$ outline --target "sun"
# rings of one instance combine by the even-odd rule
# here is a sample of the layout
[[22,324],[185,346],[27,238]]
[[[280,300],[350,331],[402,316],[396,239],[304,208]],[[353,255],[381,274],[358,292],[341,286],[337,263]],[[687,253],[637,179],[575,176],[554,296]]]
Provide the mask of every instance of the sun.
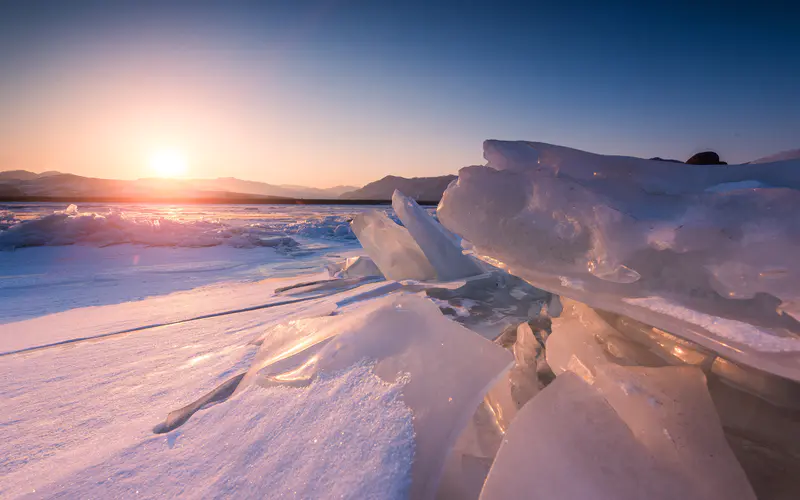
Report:
[[186,157],[180,151],[172,150],[161,150],[156,152],[150,157],[149,164],[153,172],[159,177],[179,177],[183,175],[187,172],[187,164]]

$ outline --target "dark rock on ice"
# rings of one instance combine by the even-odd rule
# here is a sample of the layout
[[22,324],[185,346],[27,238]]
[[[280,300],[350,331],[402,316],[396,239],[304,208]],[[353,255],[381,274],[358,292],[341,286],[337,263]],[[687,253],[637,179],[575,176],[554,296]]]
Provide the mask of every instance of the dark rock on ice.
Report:
[[695,154],[686,161],[687,164],[700,165],[727,165],[727,162],[721,162],[718,154],[712,151],[706,151]]

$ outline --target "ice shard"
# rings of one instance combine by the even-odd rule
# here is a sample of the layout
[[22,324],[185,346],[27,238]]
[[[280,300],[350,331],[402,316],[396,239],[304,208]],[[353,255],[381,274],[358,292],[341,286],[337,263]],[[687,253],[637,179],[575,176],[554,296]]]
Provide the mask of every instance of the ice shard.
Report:
[[429,261],[407,229],[395,223],[384,213],[377,210],[373,210],[356,216],[352,223],[352,228],[362,246],[375,263],[385,277],[392,280],[412,279],[417,280],[431,280],[436,278],[436,272]]
[[478,275],[485,271],[471,258],[463,254],[460,244],[453,235],[425,211],[412,199],[395,190],[392,197],[392,205],[396,214],[434,268],[439,280],[448,281]]
[[730,499],[753,500],[755,496],[745,474],[728,446],[701,371],[694,367],[634,368],[606,364],[598,366],[594,384],[590,385],[573,372],[564,373],[522,408],[508,430],[489,473],[480,498],[484,500],[501,500],[518,498],[543,499],[652,499],[721,500]]
[[706,377],[699,368],[688,366],[665,367],[659,368],[623,367],[611,364],[599,366],[595,386],[631,430],[638,441],[645,445],[656,458],[679,472],[688,495],[680,498],[715,499],[754,499],[755,495],[742,469],[726,441],[717,412],[706,385]]
[[572,372],[557,377],[555,381],[523,407],[507,432],[489,473],[480,497],[481,500],[542,499],[577,500],[614,500],[667,499],[682,498],[679,475],[659,463],[637,439],[599,392]]

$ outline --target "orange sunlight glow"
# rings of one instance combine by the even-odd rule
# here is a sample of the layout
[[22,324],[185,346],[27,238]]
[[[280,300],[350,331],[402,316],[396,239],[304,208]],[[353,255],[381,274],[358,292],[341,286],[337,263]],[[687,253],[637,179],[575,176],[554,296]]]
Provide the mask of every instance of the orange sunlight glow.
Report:
[[159,177],[171,178],[178,177],[185,175],[188,169],[186,158],[181,152],[174,150],[161,150],[152,155],[149,162],[151,170]]

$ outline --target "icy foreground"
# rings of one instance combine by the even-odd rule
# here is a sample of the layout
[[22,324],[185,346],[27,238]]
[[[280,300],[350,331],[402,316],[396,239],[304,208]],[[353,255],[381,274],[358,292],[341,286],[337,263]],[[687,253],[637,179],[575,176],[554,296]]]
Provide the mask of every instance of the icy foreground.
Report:
[[[115,325],[107,319],[141,315],[148,301],[99,307],[72,332],[77,339],[63,347],[42,348],[43,337],[32,338],[27,353],[0,357],[3,401],[0,419],[15,430],[2,444],[2,496],[62,497],[66,498],[119,496],[208,498],[220,495],[321,498],[434,498],[448,453],[491,384],[507,369],[513,357],[504,349],[446,318],[431,300],[406,294],[421,287],[400,289],[371,281],[313,279],[307,283],[231,285],[228,294],[245,298],[258,285],[268,302],[295,301],[289,308],[281,305],[193,320],[192,315],[221,304],[218,296],[187,292],[180,294],[186,321],[102,338],[103,331]],[[45,330],[58,328],[63,313],[18,324],[21,333],[26,323]]]
[[[606,218],[617,202],[649,214],[662,237],[679,211],[677,201],[691,208],[708,196],[728,196],[745,186],[765,186],[790,178],[780,168],[753,180],[733,177],[693,193],[647,194],[647,190],[677,189],[669,171],[640,172],[631,158],[629,169],[610,169],[605,183],[572,160],[598,159],[594,155],[542,145],[543,158],[564,168],[557,176],[543,167],[515,169],[532,147],[527,143],[487,144],[488,167],[468,167],[451,187],[438,215],[452,230],[463,224],[463,233],[452,233],[413,201],[396,192],[393,206],[402,226],[382,211],[363,211],[351,223],[367,255],[343,246],[323,259],[304,262],[328,271],[288,278],[277,277],[290,262],[270,262],[262,268],[276,276],[251,283],[223,283],[139,301],[75,309],[0,326],[0,498],[795,499],[800,495],[800,383],[783,376],[796,367],[796,341],[791,314],[776,314],[773,309],[794,292],[787,282],[749,298],[722,298],[707,274],[697,274],[717,257],[701,238],[714,227],[677,239],[682,245],[665,250],[636,249],[628,261],[627,242],[641,242],[645,219]],[[734,224],[725,230],[738,238],[767,227],[735,227],[735,217],[720,221],[716,212],[705,213],[705,222]],[[463,254],[459,238],[471,232],[474,252],[487,262]],[[738,257],[737,238],[716,248],[726,257]],[[488,214],[511,216],[472,225]],[[746,188],[745,193],[773,192],[775,188]],[[295,273],[302,260],[285,255],[293,263]],[[473,185],[472,171],[486,177]],[[775,214],[775,228],[787,222]]]
[[796,257],[800,242],[800,164],[797,159],[752,165],[702,166],[598,155],[542,143],[487,141],[484,146],[488,165],[462,168],[458,181],[448,188],[437,211],[442,224],[474,245],[475,254],[544,289],[608,311],[616,312],[687,338],[762,370],[800,380],[800,287],[800,262]]

